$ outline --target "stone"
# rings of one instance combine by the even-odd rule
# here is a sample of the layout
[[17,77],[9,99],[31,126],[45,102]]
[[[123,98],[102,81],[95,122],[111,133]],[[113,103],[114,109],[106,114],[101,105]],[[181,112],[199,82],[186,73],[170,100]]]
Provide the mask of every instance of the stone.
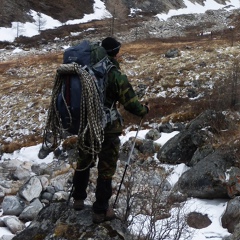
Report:
[[34,201],[30,203],[30,205],[25,208],[19,216],[19,219],[25,221],[23,222],[32,221],[35,217],[36,219],[36,217],[39,212],[43,207],[43,205],[40,201],[39,199],[35,199]]
[[187,224],[191,227],[196,229],[200,229],[208,227],[212,222],[209,218],[207,214],[203,215],[204,214],[196,212],[192,212],[187,215]]
[[4,218],[4,222],[7,227],[11,232],[11,233],[15,234],[21,231],[25,228],[25,225],[15,216],[8,216]]
[[42,190],[42,186],[41,182],[38,177],[34,176],[35,177],[30,178],[28,182],[23,185],[19,191],[19,195],[25,199],[30,202],[31,201],[35,198],[39,197],[43,189]]
[[2,207],[4,215],[13,215],[17,216],[23,211],[25,203],[18,197],[16,196],[5,196],[3,200]]

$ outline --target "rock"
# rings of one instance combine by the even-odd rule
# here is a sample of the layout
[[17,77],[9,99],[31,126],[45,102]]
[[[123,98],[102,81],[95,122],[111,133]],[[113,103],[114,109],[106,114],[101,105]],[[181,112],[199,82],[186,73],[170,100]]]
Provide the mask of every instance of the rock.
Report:
[[149,155],[149,154],[152,155],[156,152],[155,148],[155,144],[154,144],[153,140],[148,140],[148,139],[146,140],[144,139],[141,144],[137,145],[136,146],[140,153],[146,154]]
[[182,123],[174,123],[173,130],[175,131],[179,131],[179,132],[185,129],[185,125]]
[[207,155],[206,157],[191,168],[182,174],[178,181],[176,185],[177,190],[188,195],[192,197],[209,199],[218,198],[224,198],[228,197],[228,194],[226,184],[226,178],[225,173],[228,168],[230,168],[234,162],[233,154],[227,146],[226,148],[222,148],[216,149],[216,151],[211,154]]
[[73,172],[71,171],[69,172],[65,173],[67,174],[62,174],[55,177],[50,180],[50,185],[53,186],[56,192],[58,191],[62,191],[66,189],[66,183],[67,185],[66,179],[68,179],[72,177],[73,176]]
[[179,203],[183,202],[187,200],[187,195],[185,194],[183,194],[178,191],[177,192],[175,191],[171,191],[169,195],[168,194],[167,202],[171,205],[173,205],[175,203]]
[[[5,226],[4,222],[2,218],[0,218],[0,227],[5,227]],[[0,213],[1,215],[1,211]]]
[[165,57],[169,58],[173,58],[177,57],[181,55],[180,50],[179,50],[175,48],[169,50],[165,53]]
[[53,195],[52,193],[48,192],[43,192],[41,196],[41,199],[46,199],[44,200],[52,201]]
[[229,122],[226,117],[222,112],[218,112],[213,110],[206,110],[206,111],[202,113],[190,122],[186,127],[190,132],[192,132],[200,130],[204,128],[206,128],[213,133],[218,133],[222,130],[224,130],[228,129],[229,125]]
[[240,235],[240,223],[239,223],[234,227],[234,231],[232,235],[230,235],[230,237],[225,239],[225,238],[222,240],[239,240],[240,238],[239,239]]
[[4,218],[4,222],[5,224],[11,232],[11,233],[16,234],[18,232],[22,231],[25,227],[25,225],[15,216],[8,216]]
[[197,164],[200,161],[210,154],[214,152],[214,148],[210,145],[209,144],[198,148],[194,153],[194,155],[193,155],[191,160],[189,164],[189,166],[193,166]]
[[227,228],[227,230],[231,233],[233,233],[236,225],[239,223],[240,219],[240,211],[239,207],[240,203],[240,196],[238,196],[228,202],[227,207],[223,215],[221,220],[223,228]]
[[188,162],[190,162],[193,155],[196,150],[197,150],[198,146],[197,146],[193,143],[192,136],[193,138],[192,133],[186,130],[183,130],[183,131],[179,133],[172,138],[164,144],[157,154],[157,158],[162,162],[172,164],[183,163],[188,164]]
[[189,123],[183,131],[176,135],[172,138],[161,148],[157,154],[157,158],[161,161],[171,164],[184,163],[188,165],[197,149],[207,144],[209,137],[212,133],[216,133],[221,131],[221,129],[227,129],[229,126],[229,122],[221,112],[211,111],[212,110],[207,110]]
[[162,132],[166,133],[170,133],[173,132],[173,128],[171,124],[169,123],[164,123],[160,125],[158,129],[160,133]]
[[19,219],[25,221],[23,222],[32,221],[35,217],[36,219],[36,217],[39,212],[43,207],[43,205],[40,201],[39,199],[35,199],[34,201],[30,203],[30,205],[25,208],[19,216]]
[[55,192],[55,194],[53,196],[52,200],[54,201],[58,201],[58,202],[62,201],[66,202],[68,199],[69,194],[67,192],[61,191],[57,191],[59,192]]
[[39,177],[39,178],[42,185],[42,189],[45,190],[46,190],[49,184],[49,181],[47,177],[43,176]]
[[19,191],[19,195],[25,199],[30,202],[31,201],[35,198],[39,197],[43,189],[42,190],[42,186],[41,182],[37,176],[30,178],[29,181],[28,181],[23,185]]
[[15,236],[13,235],[4,235],[0,237],[0,240],[13,240],[11,239]]
[[55,192],[55,188],[52,186],[48,186],[46,189],[46,191],[52,194],[56,193]]
[[200,229],[208,227],[212,222],[209,218],[207,214],[203,215],[204,214],[196,212],[192,212],[187,215],[187,222],[188,226],[189,226],[196,229]]
[[234,197],[238,195],[240,195],[240,180],[239,182],[240,176],[240,169],[237,167],[232,166],[231,168],[226,171],[226,181],[227,189],[229,197],[233,198]]
[[37,175],[44,175],[46,167],[47,169],[48,167],[46,163],[41,163],[43,164],[33,164],[31,170],[32,168],[33,173],[35,173]]
[[[121,161],[125,161],[126,162],[128,160],[130,152],[133,142],[130,140],[128,141],[127,141],[121,146],[119,154],[119,158]],[[135,162],[137,160],[139,152],[136,148],[134,148],[132,153],[130,161],[133,162]]]
[[20,160],[16,159],[11,159],[13,160],[8,160],[3,162],[2,164],[3,168],[12,169],[16,169],[16,168],[21,166],[22,162]]
[[52,239],[53,234],[55,237],[53,238],[57,240],[64,239],[69,239],[69,234],[71,235],[71,239],[114,240],[131,239],[130,235],[127,230],[125,226],[117,219],[99,224],[94,224],[92,221],[92,211],[91,207],[87,206],[81,211],[76,211],[72,208],[66,205],[66,203],[54,203],[49,206],[42,209],[35,220],[33,220],[29,226],[20,233],[13,238],[13,240],[33,240],[36,235],[39,239],[46,240]]
[[191,88],[192,89],[187,89],[188,93],[187,94],[189,98],[195,98],[199,95],[198,94],[196,90]]
[[4,215],[13,215],[17,216],[23,211],[25,203],[18,197],[16,196],[5,196],[3,200],[2,207]]
[[148,131],[145,137],[147,139],[155,141],[156,140],[160,138],[161,137],[161,133],[156,129],[152,129]]
[[18,166],[12,176],[14,180],[21,180],[29,178],[31,176],[31,172],[29,170],[25,169],[20,166],[19,168]]

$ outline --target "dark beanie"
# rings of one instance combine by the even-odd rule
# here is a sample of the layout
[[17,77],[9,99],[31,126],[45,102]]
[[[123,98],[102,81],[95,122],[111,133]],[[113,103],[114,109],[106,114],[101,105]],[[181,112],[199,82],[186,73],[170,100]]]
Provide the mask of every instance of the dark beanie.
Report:
[[109,56],[113,56],[113,57],[117,55],[119,51],[121,46],[120,42],[119,42],[115,39],[111,37],[109,37],[105,38],[102,42],[102,46],[106,51]]

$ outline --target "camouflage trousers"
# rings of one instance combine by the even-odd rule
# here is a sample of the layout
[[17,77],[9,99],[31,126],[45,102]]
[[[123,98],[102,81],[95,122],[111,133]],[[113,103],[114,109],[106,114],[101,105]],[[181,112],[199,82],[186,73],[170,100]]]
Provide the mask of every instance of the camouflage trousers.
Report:
[[[95,194],[96,200],[93,205],[94,212],[98,213],[105,212],[108,207],[108,202],[111,197],[112,193],[112,188],[111,181],[112,183],[112,178],[116,170],[117,162],[119,154],[119,150],[120,144],[119,134],[105,134],[104,141],[102,145],[102,149],[98,156],[98,164],[97,166],[98,170],[98,174],[96,190]],[[72,195],[75,200],[82,199],[82,200],[86,199],[87,195],[86,189],[88,185],[90,174],[90,169],[95,165],[91,163],[92,159],[92,155],[88,154],[84,154],[83,152],[79,151],[79,160],[76,168],[81,171],[76,171],[73,178],[73,182],[74,190]],[[85,169],[82,172],[81,169]]]

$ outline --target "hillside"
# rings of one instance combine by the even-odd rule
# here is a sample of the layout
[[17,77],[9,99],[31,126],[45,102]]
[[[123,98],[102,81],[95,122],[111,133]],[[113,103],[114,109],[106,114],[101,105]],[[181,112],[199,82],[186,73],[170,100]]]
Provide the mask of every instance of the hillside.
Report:
[[[21,0],[23,1],[12,0],[11,2],[7,0],[2,0],[0,3],[0,27],[4,27],[11,26],[11,23],[19,21],[20,22],[33,21],[32,17],[29,15],[29,11],[33,10],[37,12],[43,13],[56,19],[63,23],[69,20],[77,19],[82,18],[84,14],[92,13],[93,9],[94,1],[82,0],[80,5],[78,0],[68,0],[50,1],[44,0],[40,1],[32,0]],[[163,0],[137,1],[130,0],[124,1],[111,0],[107,0],[103,2],[105,2],[107,10],[117,17],[122,19],[129,15],[131,8],[140,9],[141,14],[152,16],[163,12],[167,12],[171,9],[177,9],[185,7],[184,1],[170,0]],[[227,0],[215,0],[215,2],[223,4],[227,4]],[[204,4],[202,0],[190,0],[194,3]]]
[[[152,122],[188,122],[206,109],[211,108],[225,110],[231,108],[234,95],[234,107],[237,108],[238,100],[238,89],[232,90],[234,82],[231,73],[234,67],[233,62],[238,63],[239,57],[238,49],[239,39],[239,9],[232,11],[222,10],[208,11],[204,14],[195,15],[191,14],[172,17],[164,23],[148,16],[121,19],[115,18],[113,35],[123,43],[120,56],[123,71],[127,74],[142,101],[149,101],[153,109],[146,120]],[[57,66],[62,62],[62,54],[65,47],[76,43],[82,39],[99,40],[110,34],[111,19],[92,21],[88,23],[63,26],[59,28],[46,30],[31,38],[19,37],[14,43],[2,42],[0,54],[0,70],[2,86],[0,90],[1,102],[1,110],[0,128],[2,151],[10,152],[23,146],[33,145],[40,142],[51,95],[51,91]],[[178,53],[178,57],[170,58],[165,57],[166,51],[176,49]],[[134,117],[124,113],[126,126],[134,122]],[[47,7],[43,3],[35,6]],[[1,4],[8,4],[2,0]],[[237,66],[234,71],[238,73]],[[22,4],[27,4],[23,0]]]
[[[233,211],[228,218],[230,224],[222,225],[220,214],[226,207],[227,201],[238,201],[229,206],[239,206],[240,147],[239,83],[240,69],[240,61],[239,8],[232,11],[222,9],[214,11],[209,10],[204,14],[190,14],[171,17],[166,21],[159,21],[152,17],[152,12],[146,12],[141,16],[116,18],[112,27],[113,19],[95,20],[87,23],[71,25],[43,31],[32,38],[18,37],[14,43],[0,42],[0,100],[1,104],[0,111],[0,170],[3,181],[0,187],[0,204],[11,194],[16,194],[21,184],[30,176],[43,173],[42,168],[50,176],[57,179],[51,183],[59,185],[60,179],[66,181],[66,194],[69,190],[70,178],[73,163],[76,159],[76,155],[67,155],[62,151],[58,161],[50,154],[54,161],[47,165],[42,159],[38,165],[21,163],[21,155],[26,155],[28,160],[35,151],[34,161],[39,160],[36,156],[41,143],[57,67],[62,63],[63,52],[65,48],[84,39],[99,40],[111,34],[122,43],[119,59],[122,71],[128,76],[142,103],[148,102],[151,110],[145,118],[141,130],[148,131],[155,130],[160,138],[168,135],[159,128],[170,126],[176,137],[165,143],[150,141],[153,145],[144,144],[146,139],[138,139],[135,147],[139,152],[133,154],[135,159],[128,170],[124,195],[128,191],[131,175],[138,175],[135,183],[137,189],[144,192],[138,196],[138,192],[132,189],[137,194],[135,206],[142,208],[144,213],[156,217],[153,221],[168,217],[168,211],[163,211],[162,203],[170,203],[171,207],[176,206],[187,197],[179,192],[182,183],[186,188],[191,206],[196,197],[201,202],[200,207],[190,211],[200,211],[203,201],[203,193],[212,204],[206,205],[211,211],[206,210],[205,216],[213,221],[212,211],[219,207],[217,227],[212,231],[205,227],[199,227],[203,222],[203,218],[199,219],[196,229],[206,228],[206,238],[220,239],[221,235],[217,231],[223,227],[230,234],[229,225],[233,225],[240,220],[232,221],[237,211]],[[119,109],[125,119],[125,129],[121,137],[130,140],[121,146],[119,161],[120,165],[114,180],[114,195],[116,193],[124,171],[127,149],[131,142],[129,132],[136,129],[139,119],[128,113],[120,105]],[[55,3],[41,2],[41,11],[48,9],[50,13],[55,9],[56,18],[62,16],[63,4],[71,1],[59,1]],[[169,195],[171,187],[179,180],[162,184],[166,177],[179,178],[185,171],[189,172],[181,180],[175,195]],[[38,9],[39,5],[34,1],[14,1],[12,6],[21,4],[27,10],[30,3]],[[89,200],[93,198],[94,183],[97,177],[97,168],[93,168],[93,180],[89,189]],[[160,1],[168,7],[177,7],[184,1]],[[120,1],[129,4],[127,8],[122,5],[117,5],[123,14],[135,1]],[[92,1],[86,1],[85,12],[92,12]],[[117,1],[106,1],[108,9],[112,8]],[[207,115],[205,110],[217,110],[219,114]],[[154,1],[136,1],[144,6]],[[119,204],[119,209],[126,213],[125,204]],[[167,159],[166,149],[170,149],[172,158]],[[8,5],[9,1],[1,1],[0,4]],[[185,214],[183,218],[178,221],[185,224]],[[12,165],[20,167],[14,172]],[[213,154],[208,152],[209,148],[214,150]],[[54,4],[59,4],[57,12]],[[177,134],[175,126],[180,126]],[[23,180],[15,181],[23,175]],[[5,212],[0,209],[0,217]],[[143,232],[141,224],[139,233]],[[49,8],[50,4],[53,8],[50,12]],[[31,148],[23,148],[26,146],[34,146]],[[223,238],[235,240],[239,238]],[[193,153],[191,160],[187,159]],[[228,200],[221,201],[227,196]],[[196,215],[193,219],[195,225]],[[66,173],[66,178],[61,175]],[[71,139],[66,145],[71,143]]]
[[[233,63],[239,59],[238,42],[231,46],[231,42],[227,40],[216,40],[208,38],[191,41],[184,40],[177,42],[155,39],[147,39],[123,44],[120,56],[123,70],[129,77],[142,102],[149,101],[151,105],[151,112],[144,121],[153,122],[187,122],[206,109],[211,108],[221,110],[230,109],[232,96],[236,93],[232,91],[232,78],[230,74],[233,68]],[[0,64],[0,69],[2,86],[0,90],[1,104],[0,134],[3,151],[10,152],[23,146],[33,145],[40,142],[50,99],[56,69],[62,60],[62,51],[52,49],[50,52],[41,50],[23,51],[14,54],[6,55]],[[166,58],[164,53],[173,48],[179,50],[180,56],[173,58]],[[127,115],[123,112],[126,126],[138,120],[132,116]]]

